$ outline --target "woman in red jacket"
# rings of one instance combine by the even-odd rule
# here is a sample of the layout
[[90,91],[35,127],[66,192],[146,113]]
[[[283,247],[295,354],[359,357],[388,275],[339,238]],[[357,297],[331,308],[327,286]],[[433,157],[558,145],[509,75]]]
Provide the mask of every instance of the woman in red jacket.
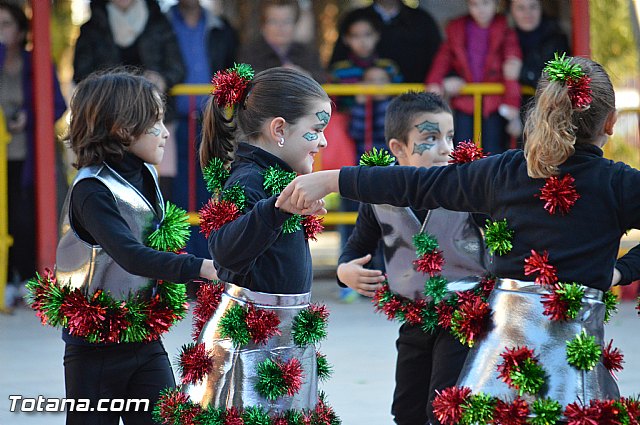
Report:
[[482,128],[482,147],[491,154],[500,153],[506,149],[505,130],[513,137],[519,136],[522,128],[518,112],[521,100],[518,80],[521,64],[521,53],[516,34],[508,25],[505,17],[497,13],[497,0],[468,0],[469,14],[451,21],[446,28],[446,41],[441,45],[425,82],[429,91],[452,97],[451,106],[454,111],[456,134],[456,142],[473,139],[473,122],[474,102],[472,96],[462,96],[458,95],[464,84],[484,82],[501,83],[505,85],[505,95],[483,96],[482,109],[483,113]]

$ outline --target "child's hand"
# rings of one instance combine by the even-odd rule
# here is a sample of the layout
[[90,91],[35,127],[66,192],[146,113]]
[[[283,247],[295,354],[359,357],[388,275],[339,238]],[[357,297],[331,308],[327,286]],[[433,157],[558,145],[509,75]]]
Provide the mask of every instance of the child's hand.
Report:
[[210,280],[218,280],[218,276],[212,260],[205,259],[202,264],[200,271],[200,277]]
[[503,75],[505,80],[518,80],[522,66],[522,60],[516,57],[507,58],[503,64]]
[[444,91],[446,96],[454,96],[460,93],[460,92],[466,83],[465,80],[459,77],[448,77],[443,80]]
[[352,260],[349,262],[340,264],[337,269],[337,273],[339,280],[365,297],[374,297],[375,291],[382,287],[381,283],[386,279],[380,270],[365,269],[363,266],[371,260],[371,255],[367,254],[366,256]]
[[279,196],[275,206],[291,213],[305,215],[325,213],[323,198],[328,194],[339,190],[339,170],[327,170],[299,176],[294,179],[282,192]]

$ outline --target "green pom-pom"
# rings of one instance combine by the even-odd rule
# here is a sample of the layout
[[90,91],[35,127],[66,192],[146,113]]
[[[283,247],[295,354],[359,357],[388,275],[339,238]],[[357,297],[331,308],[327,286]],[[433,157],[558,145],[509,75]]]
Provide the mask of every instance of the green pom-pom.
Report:
[[432,333],[436,330],[439,318],[437,313],[435,309],[435,305],[432,301],[429,306],[423,310],[421,315],[422,319],[421,328],[423,332],[428,333]]
[[437,303],[444,299],[447,294],[447,287],[448,281],[443,277],[439,275],[436,275],[427,280],[425,284],[424,294],[428,297],[432,297],[434,303]]
[[619,425],[630,425],[631,423],[628,410],[626,405],[622,402],[617,400],[613,402],[614,407],[619,410],[618,411],[617,420],[619,421]]
[[271,196],[279,194],[296,176],[296,172],[288,172],[283,170],[277,166],[271,166],[266,169],[263,173],[264,179],[263,186],[266,192]]
[[225,415],[226,411],[222,408],[215,408],[209,405],[206,409],[202,410],[199,414],[194,417],[193,424],[212,425],[225,425]]
[[267,411],[266,412],[262,406],[250,406],[245,408],[242,418],[244,422],[244,425],[272,425],[272,422]]
[[295,344],[301,347],[309,344],[313,344],[325,338],[327,334],[327,322],[325,316],[319,309],[310,307],[299,312],[295,317],[292,324],[292,334]]
[[237,183],[223,190],[222,195],[222,199],[230,202],[236,205],[237,209],[242,212],[245,208],[246,204],[246,195],[243,187]]
[[207,190],[213,195],[220,191],[229,177],[230,173],[228,169],[225,166],[223,161],[218,158],[213,158],[203,170],[203,178],[204,178]]
[[246,321],[246,311],[242,306],[235,304],[226,311],[220,321],[220,335],[224,338],[230,338],[236,347],[242,346],[248,344],[250,340],[250,333]]
[[[179,390],[171,388],[167,388],[160,391],[159,400],[154,407],[152,412],[152,416],[155,422],[160,424],[181,425],[184,419],[182,415],[194,408],[194,404],[181,394]],[[211,425],[219,425],[215,423]]]
[[492,254],[496,253],[499,255],[503,255],[512,250],[512,242],[514,231],[508,228],[506,219],[502,219],[504,220],[491,222],[489,219],[486,223],[485,240],[486,244]]
[[332,373],[332,368],[328,361],[327,362],[326,356],[318,352],[316,353],[317,365],[317,371],[318,379],[322,381],[326,381]]
[[147,317],[145,311],[147,307],[137,299],[133,298],[127,301],[126,306],[127,313],[125,318],[129,324],[122,332],[120,338],[121,342],[138,342],[143,341],[148,338],[149,332],[145,324]]
[[560,419],[562,412],[562,406],[559,402],[549,398],[538,399],[533,402],[531,406],[531,410],[535,416],[533,416],[528,419],[531,425],[556,425]]
[[254,71],[250,64],[242,63],[234,63],[234,66],[230,69],[233,71],[239,76],[244,79],[250,80],[253,79],[254,75]]
[[554,59],[547,61],[544,70],[548,75],[549,80],[565,82],[570,79],[575,81],[585,75],[580,65],[576,64],[572,64],[570,58],[566,57],[566,53],[563,53],[560,57],[557,52],[554,55]]
[[432,252],[438,248],[439,246],[436,238],[429,234],[421,232],[413,236],[413,243],[416,248],[416,251],[419,256]]
[[519,366],[510,373],[510,377],[514,386],[518,389],[519,395],[523,396],[525,392],[533,395],[537,394],[545,383],[545,372],[541,366],[531,358],[526,358]]
[[485,394],[473,394],[469,398],[462,407],[463,412],[460,423],[465,425],[486,424],[490,423],[493,418],[494,405],[496,401],[492,396]]
[[295,214],[287,219],[282,226],[282,232],[285,234],[289,234],[294,233],[302,229],[302,223],[303,219],[301,215]]
[[190,227],[186,211],[167,201],[165,211],[165,215],[164,219],[160,225],[147,239],[148,246],[157,250],[164,251],[169,251],[176,252],[181,250],[185,247],[190,235]]
[[273,401],[287,394],[287,384],[283,376],[282,371],[278,365],[271,359],[267,359],[257,365],[257,370],[258,380],[256,383],[256,389],[260,395],[269,400]]
[[567,342],[567,347],[566,351],[568,363],[580,370],[592,370],[598,362],[602,353],[601,345],[597,344],[594,336],[588,336],[584,330],[572,340]]
[[617,304],[618,306],[618,299],[616,295],[610,289],[604,293],[603,298],[603,302],[605,306],[605,312],[604,323],[608,323],[613,314],[618,311]]
[[359,165],[366,166],[387,166],[392,164],[396,159],[392,156],[391,156],[389,152],[384,149],[379,150],[374,147],[371,151],[366,152],[360,157]]
[[293,409],[285,411],[281,416],[286,420],[286,425],[305,425],[305,419],[303,413]]
[[157,287],[158,294],[165,305],[170,309],[178,316],[180,320],[183,319],[187,311],[187,302],[186,285],[166,281],[162,281]]
[[571,319],[575,319],[582,306],[582,299],[584,295],[584,290],[581,286],[576,283],[559,283],[557,289],[554,291],[561,296],[561,299],[567,303],[567,310],[566,315]]

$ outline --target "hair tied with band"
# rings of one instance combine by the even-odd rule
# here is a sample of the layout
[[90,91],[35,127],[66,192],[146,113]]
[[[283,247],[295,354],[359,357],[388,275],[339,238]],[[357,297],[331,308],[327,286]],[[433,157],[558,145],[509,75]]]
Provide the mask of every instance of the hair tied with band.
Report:
[[578,109],[582,109],[588,107],[592,100],[591,95],[592,91],[590,86],[591,80],[582,69],[580,65],[571,63],[571,58],[566,56],[565,52],[561,56],[556,52],[553,60],[549,60],[544,69],[551,81],[563,82],[567,86],[569,95],[573,108]]
[[211,93],[214,97],[216,104],[220,107],[233,106],[242,103],[246,97],[250,83],[254,75],[254,71],[250,65],[242,63],[240,64],[235,63],[234,66],[223,71],[219,71],[215,73],[211,81],[214,87]]

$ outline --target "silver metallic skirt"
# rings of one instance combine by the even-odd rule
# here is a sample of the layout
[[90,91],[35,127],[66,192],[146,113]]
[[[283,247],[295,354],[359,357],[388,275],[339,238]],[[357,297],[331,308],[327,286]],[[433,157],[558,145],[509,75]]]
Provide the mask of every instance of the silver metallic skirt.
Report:
[[[460,375],[457,385],[470,387],[473,393],[482,392],[508,401],[517,398],[517,390],[510,387],[499,378],[497,367],[503,361],[501,354],[508,348],[527,346],[534,351],[546,374],[545,383],[537,398],[550,397],[565,406],[579,400],[585,403],[593,399],[619,399],[618,387],[611,374],[600,361],[592,370],[586,371],[576,369],[567,362],[566,343],[584,330],[587,334],[595,337],[597,343],[603,345],[605,307],[602,301],[602,291],[586,287],[581,309],[575,320],[563,321],[553,321],[543,314],[542,296],[550,292],[536,283],[507,279],[499,279],[488,301],[492,314],[486,335],[476,343],[469,353]],[[535,400],[528,394],[523,397],[528,402]]]
[[[235,407],[239,409],[260,405],[270,413],[278,413],[291,409],[314,409],[318,400],[317,383],[317,368],[316,349],[314,345],[299,347],[293,341],[291,330],[292,321],[300,311],[308,307],[311,293],[284,295],[255,292],[226,282],[219,306],[211,318],[205,325],[197,342],[204,343],[207,350],[211,350],[213,361],[211,372],[200,383],[184,386],[183,391],[190,396],[191,400],[203,407],[228,408]],[[220,335],[219,324],[226,311],[234,305],[246,306],[248,302],[258,308],[275,312],[279,316],[281,334],[272,337],[264,344],[251,343],[236,348],[231,340]],[[274,401],[264,398],[256,391],[257,375],[257,365],[268,359],[286,361],[297,357],[302,367],[302,384],[300,390],[292,396],[283,396]]]

